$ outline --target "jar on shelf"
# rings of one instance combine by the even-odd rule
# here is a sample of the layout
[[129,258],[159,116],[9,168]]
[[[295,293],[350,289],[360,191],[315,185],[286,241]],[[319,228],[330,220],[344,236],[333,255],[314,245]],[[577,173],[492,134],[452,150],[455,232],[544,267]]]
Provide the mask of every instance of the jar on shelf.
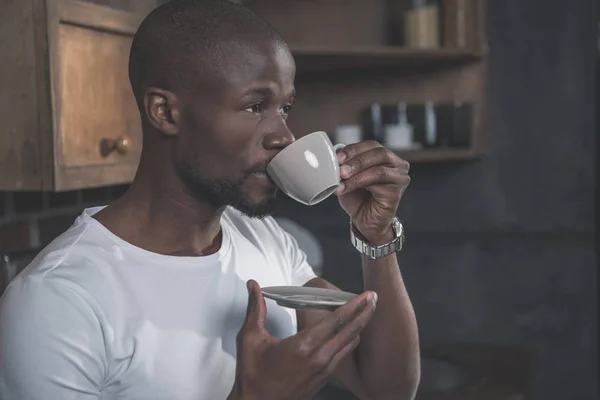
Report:
[[442,16],[442,38],[443,46],[447,48],[468,49],[475,47],[474,38],[475,40],[475,22],[476,0],[442,0],[441,12]]
[[406,47],[415,48],[440,48],[440,8],[437,1],[427,0],[412,0],[410,8],[404,12],[404,43]]

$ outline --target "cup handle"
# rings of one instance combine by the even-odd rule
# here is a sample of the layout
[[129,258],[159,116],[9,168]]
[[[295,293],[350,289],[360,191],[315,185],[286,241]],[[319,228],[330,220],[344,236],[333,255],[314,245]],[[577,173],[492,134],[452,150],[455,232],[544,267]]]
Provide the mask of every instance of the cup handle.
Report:
[[333,146],[334,150],[336,153],[340,150],[346,146],[346,144],[340,143],[337,144]]

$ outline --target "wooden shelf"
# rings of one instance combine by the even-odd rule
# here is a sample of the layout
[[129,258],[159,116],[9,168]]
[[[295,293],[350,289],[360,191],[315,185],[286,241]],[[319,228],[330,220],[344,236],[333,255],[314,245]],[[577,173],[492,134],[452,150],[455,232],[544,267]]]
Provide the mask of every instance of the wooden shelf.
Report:
[[452,161],[468,160],[477,158],[483,155],[471,148],[443,148],[441,149],[430,149],[418,150],[400,151],[396,152],[401,158],[411,163],[428,163]]
[[482,59],[484,55],[480,52],[456,49],[417,49],[394,46],[327,46],[297,45],[291,44],[290,48],[296,61],[299,73],[323,71],[334,71],[383,67],[396,67],[409,68],[420,67],[429,65],[437,68],[454,64],[468,63]]
[[[402,151],[397,153],[411,163],[438,163],[475,159],[484,156],[490,147],[486,123],[486,92],[488,47],[486,37],[487,0],[469,0],[466,24],[468,49],[446,47],[426,49],[407,47],[395,43],[402,43],[403,19],[409,0],[337,0],[317,1],[295,0],[243,0],[244,4],[273,24],[286,40],[295,58],[297,69],[295,84],[298,92],[293,111],[287,123],[296,135],[322,130],[332,134],[340,125],[359,125],[368,136],[372,126],[369,116],[369,107],[376,102],[383,106],[394,105],[400,102],[422,104],[426,102],[443,103],[459,101],[472,105],[469,148],[444,148]],[[440,40],[441,45],[453,40]],[[443,18],[440,22],[443,29]]]

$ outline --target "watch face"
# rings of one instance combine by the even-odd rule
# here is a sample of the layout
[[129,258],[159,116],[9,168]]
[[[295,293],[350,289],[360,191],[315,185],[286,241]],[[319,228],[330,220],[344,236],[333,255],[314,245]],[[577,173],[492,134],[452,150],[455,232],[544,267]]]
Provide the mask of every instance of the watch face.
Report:
[[398,219],[399,218],[394,218],[393,223],[393,228],[397,238],[403,236],[404,232],[403,230],[403,226]]

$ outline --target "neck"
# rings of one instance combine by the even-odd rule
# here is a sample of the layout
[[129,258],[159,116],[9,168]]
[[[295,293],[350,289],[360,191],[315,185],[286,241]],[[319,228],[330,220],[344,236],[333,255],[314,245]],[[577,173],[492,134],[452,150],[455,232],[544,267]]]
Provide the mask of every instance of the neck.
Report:
[[140,165],[136,178],[127,192],[117,201],[97,214],[95,218],[115,234],[130,243],[146,250],[161,254],[183,256],[191,256],[208,255],[219,250],[221,243],[221,229],[220,222],[224,207],[219,208],[193,198],[184,188],[183,184],[174,177],[158,177],[154,174],[145,174]]

